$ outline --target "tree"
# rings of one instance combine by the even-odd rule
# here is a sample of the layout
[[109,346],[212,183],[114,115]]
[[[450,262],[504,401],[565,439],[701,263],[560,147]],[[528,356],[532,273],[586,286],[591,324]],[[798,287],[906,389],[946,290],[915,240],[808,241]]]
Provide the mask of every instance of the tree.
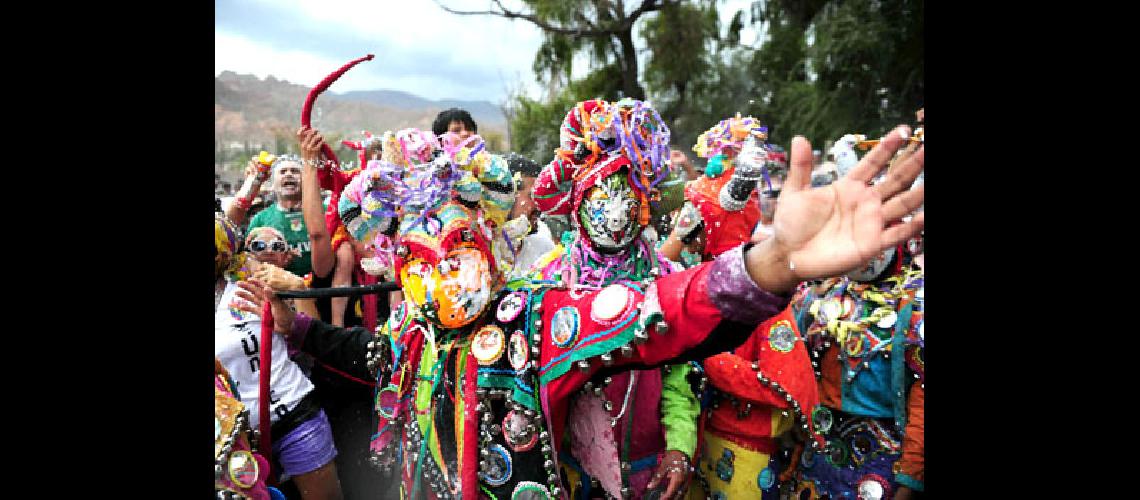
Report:
[[554,78],[564,74],[568,78],[571,73],[573,56],[581,52],[588,52],[594,65],[612,65],[618,69],[620,88],[623,96],[644,100],[645,92],[639,81],[639,64],[633,40],[633,28],[638,19],[648,12],[656,11],[665,6],[678,4],[681,0],[643,0],[632,10],[626,9],[624,0],[583,0],[579,2],[569,2],[561,0],[521,0],[526,7],[526,11],[512,11],[503,6],[500,0],[492,0],[495,8],[484,11],[457,11],[435,0],[447,12],[463,15],[494,15],[510,19],[525,19],[544,31],[544,41],[536,56],[534,67],[536,78],[541,82],[544,74]]

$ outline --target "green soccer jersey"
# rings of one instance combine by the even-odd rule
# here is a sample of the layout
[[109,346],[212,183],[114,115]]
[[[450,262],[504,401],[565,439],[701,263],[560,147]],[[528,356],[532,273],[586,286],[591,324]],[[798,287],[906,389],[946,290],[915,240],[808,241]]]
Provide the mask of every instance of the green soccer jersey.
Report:
[[300,255],[292,259],[286,269],[299,276],[304,276],[312,271],[311,258],[311,244],[305,223],[300,210],[292,211],[283,210],[275,203],[256,214],[250,222],[249,229],[265,226],[272,227],[282,232],[290,248],[299,251]]

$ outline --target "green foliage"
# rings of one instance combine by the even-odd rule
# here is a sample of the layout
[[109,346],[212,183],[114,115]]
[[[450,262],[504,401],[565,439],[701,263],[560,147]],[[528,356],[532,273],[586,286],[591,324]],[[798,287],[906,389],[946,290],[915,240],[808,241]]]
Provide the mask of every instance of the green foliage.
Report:
[[[845,133],[881,134],[897,124],[911,122],[924,94],[924,8],[922,0],[756,0],[752,9],[736,12],[722,34],[717,12],[717,2],[682,0],[662,3],[657,11],[647,14],[636,32],[647,55],[641,79],[645,84],[650,98],[670,126],[673,146],[689,153],[699,133],[737,112],[754,115],[769,127],[770,142],[787,146],[794,135],[805,135],[817,150]],[[579,100],[597,97],[616,99],[622,95],[622,64],[617,37],[576,37],[549,33],[535,60],[535,76],[541,80],[553,74],[570,75],[574,53],[590,53],[594,69],[583,80],[572,82],[545,102],[517,98],[519,111],[510,124],[515,149],[531,151],[534,159],[547,162],[557,141],[557,128],[567,110]],[[611,1],[564,2],[553,0],[526,0],[527,4],[545,18],[582,27],[612,25],[616,16]],[[762,34],[758,47],[741,46],[740,31],[749,22]]]

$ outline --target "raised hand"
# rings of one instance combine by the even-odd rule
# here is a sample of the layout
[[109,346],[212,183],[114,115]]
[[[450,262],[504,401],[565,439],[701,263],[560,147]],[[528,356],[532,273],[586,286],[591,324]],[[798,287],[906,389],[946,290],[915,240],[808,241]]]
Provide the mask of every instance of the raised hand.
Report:
[[899,244],[922,230],[924,223],[924,212],[919,212],[906,222],[899,221],[923,204],[924,186],[920,184],[915,190],[907,190],[924,167],[924,149],[920,146],[912,155],[897,164],[879,185],[871,185],[871,180],[884,168],[910,135],[910,128],[903,126],[891,132],[858,163],[846,176],[827,186],[810,188],[812,157],[810,143],[800,136],[792,140],[790,172],[782,190],[774,220],[774,235],[771,240],[778,255],[786,259],[792,275],[801,280],[839,275],[861,266],[887,248]]
[[682,452],[674,450],[668,450],[664,454],[656,471],[647,485],[647,490],[657,489],[661,483],[666,485],[665,491],[657,498],[661,500],[667,500],[683,498],[687,492],[686,485],[690,477],[691,470],[688,457]]
[[321,146],[325,143],[322,135],[315,129],[303,125],[297,132],[297,137],[300,144],[303,159],[306,167],[312,166],[316,166],[316,162],[320,160],[321,156]]
[[295,312],[279,298],[274,295],[272,288],[259,281],[251,280],[242,281],[237,284],[240,290],[235,291],[235,295],[247,302],[236,301],[238,309],[262,316],[264,302],[270,301],[274,318],[274,331],[283,334],[287,334],[291,331],[295,318]]

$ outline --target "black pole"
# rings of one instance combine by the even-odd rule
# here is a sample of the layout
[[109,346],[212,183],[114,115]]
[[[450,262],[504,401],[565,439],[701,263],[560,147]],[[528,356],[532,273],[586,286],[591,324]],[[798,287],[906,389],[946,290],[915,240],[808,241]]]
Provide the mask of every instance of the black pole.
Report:
[[276,292],[275,295],[281,298],[314,298],[358,296],[368,294],[373,294],[388,291],[395,291],[400,289],[396,282],[384,282],[375,284],[353,287],[323,288],[295,291],[286,291]]

